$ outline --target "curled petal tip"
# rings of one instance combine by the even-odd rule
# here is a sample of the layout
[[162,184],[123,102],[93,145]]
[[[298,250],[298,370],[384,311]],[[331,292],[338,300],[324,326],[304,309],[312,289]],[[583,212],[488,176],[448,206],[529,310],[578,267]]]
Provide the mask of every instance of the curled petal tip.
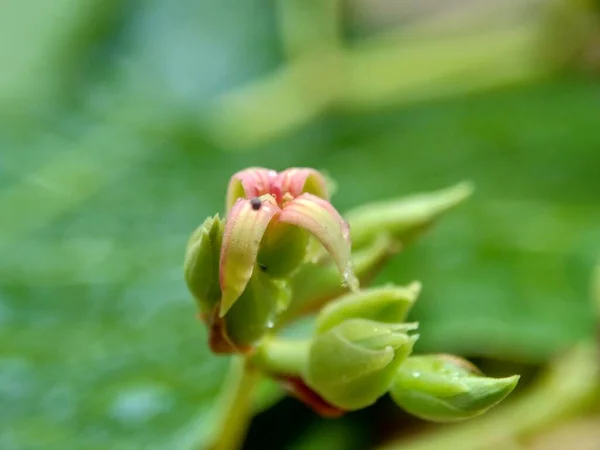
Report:
[[219,279],[222,293],[219,316],[223,317],[240,296],[246,287],[254,269],[261,240],[271,220],[280,210],[271,195],[264,195],[256,199],[238,199],[235,203],[227,217],[220,256]]
[[309,193],[326,200],[330,199],[326,179],[318,170],[307,168],[290,168],[280,173],[278,177],[277,188],[281,194],[288,193],[293,197],[297,197],[304,193]]
[[343,283],[352,290],[358,290],[359,283],[354,271],[351,259],[351,243],[349,226],[332,205],[328,201],[309,193],[305,193],[286,204],[278,218],[281,222],[289,223],[305,229],[313,235],[325,248],[332,257],[342,275]]
[[347,287],[350,291],[354,292],[358,292],[360,288],[360,284],[358,279],[355,274],[353,264],[349,261],[342,274],[342,284]]

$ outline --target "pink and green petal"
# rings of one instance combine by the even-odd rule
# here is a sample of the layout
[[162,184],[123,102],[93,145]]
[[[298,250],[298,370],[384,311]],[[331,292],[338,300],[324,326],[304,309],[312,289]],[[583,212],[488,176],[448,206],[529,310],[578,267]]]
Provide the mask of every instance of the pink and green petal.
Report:
[[272,196],[267,194],[259,197],[261,203],[257,206],[253,200],[245,199],[238,199],[229,213],[226,221],[220,257],[219,280],[222,293],[219,314],[222,318],[240,296],[246,287],[254,269],[261,240],[269,224],[275,215],[281,211]]
[[326,179],[321,173],[316,170],[307,168],[291,168],[279,173],[277,185],[282,194],[289,193],[294,197],[297,197],[304,193],[310,193],[328,201],[329,196]]
[[332,257],[341,273],[344,281],[350,289],[354,290],[358,289],[358,281],[354,273],[351,260],[351,243],[349,226],[332,205],[328,201],[309,193],[305,193],[286,204],[277,218],[279,221],[295,225],[308,231],[321,243]]
[[235,173],[230,179],[227,192],[227,202],[226,206],[228,211],[233,207],[237,199],[242,198],[251,199],[271,192],[278,176],[277,172],[269,169],[257,167],[246,169]]

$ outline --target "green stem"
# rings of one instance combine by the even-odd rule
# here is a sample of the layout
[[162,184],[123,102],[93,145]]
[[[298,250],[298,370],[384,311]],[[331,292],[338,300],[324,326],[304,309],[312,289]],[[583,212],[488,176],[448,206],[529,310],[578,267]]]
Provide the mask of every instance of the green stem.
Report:
[[309,341],[300,341],[284,340],[276,338],[270,338],[264,340],[258,347],[256,352],[252,358],[253,363],[266,372],[274,375],[293,376],[301,376],[308,358],[309,345]]
[[218,406],[219,420],[215,428],[212,443],[209,447],[212,450],[233,450],[241,448],[252,417],[252,402],[254,390],[260,378],[260,372],[246,359],[234,356],[228,378],[224,387],[223,395]]

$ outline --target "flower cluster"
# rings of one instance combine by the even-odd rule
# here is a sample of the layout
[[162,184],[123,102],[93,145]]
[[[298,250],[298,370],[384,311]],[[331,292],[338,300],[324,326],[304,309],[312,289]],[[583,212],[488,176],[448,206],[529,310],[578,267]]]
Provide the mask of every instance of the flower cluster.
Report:
[[[417,416],[436,421],[462,420],[483,413],[510,393],[518,381],[517,376],[500,379],[487,378],[462,359],[441,355],[412,355],[418,324],[404,321],[422,286],[417,282],[405,287],[391,286],[364,288],[392,255],[409,243],[443,214],[469,195],[471,187],[463,184],[446,190],[415,196],[397,201],[375,203],[357,208],[346,215],[348,223],[331,204],[327,180],[315,169],[294,168],[279,172],[262,168],[250,168],[234,174],[227,190],[225,219],[210,217],[194,232],[188,244],[185,262],[185,279],[199,307],[200,316],[207,326],[209,344],[213,353],[241,354],[256,367],[288,387],[291,393],[323,415],[334,416],[366,407],[388,392],[398,405]],[[314,330],[305,339],[288,340],[278,332],[306,313],[315,316]]]

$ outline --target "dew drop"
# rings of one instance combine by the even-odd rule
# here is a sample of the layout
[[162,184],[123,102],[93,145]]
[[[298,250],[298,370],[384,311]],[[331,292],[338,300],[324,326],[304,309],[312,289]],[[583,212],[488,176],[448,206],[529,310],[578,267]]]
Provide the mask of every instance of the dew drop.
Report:
[[270,321],[269,319],[266,325],[267,328],[270,329],[274,328],[274,322],[271,318]]
[[349,264],[343,272],[342,281],[342,285],[349,288],[351,291],[355,292],[359,290],[359,281],[355,275],[352,266]]

